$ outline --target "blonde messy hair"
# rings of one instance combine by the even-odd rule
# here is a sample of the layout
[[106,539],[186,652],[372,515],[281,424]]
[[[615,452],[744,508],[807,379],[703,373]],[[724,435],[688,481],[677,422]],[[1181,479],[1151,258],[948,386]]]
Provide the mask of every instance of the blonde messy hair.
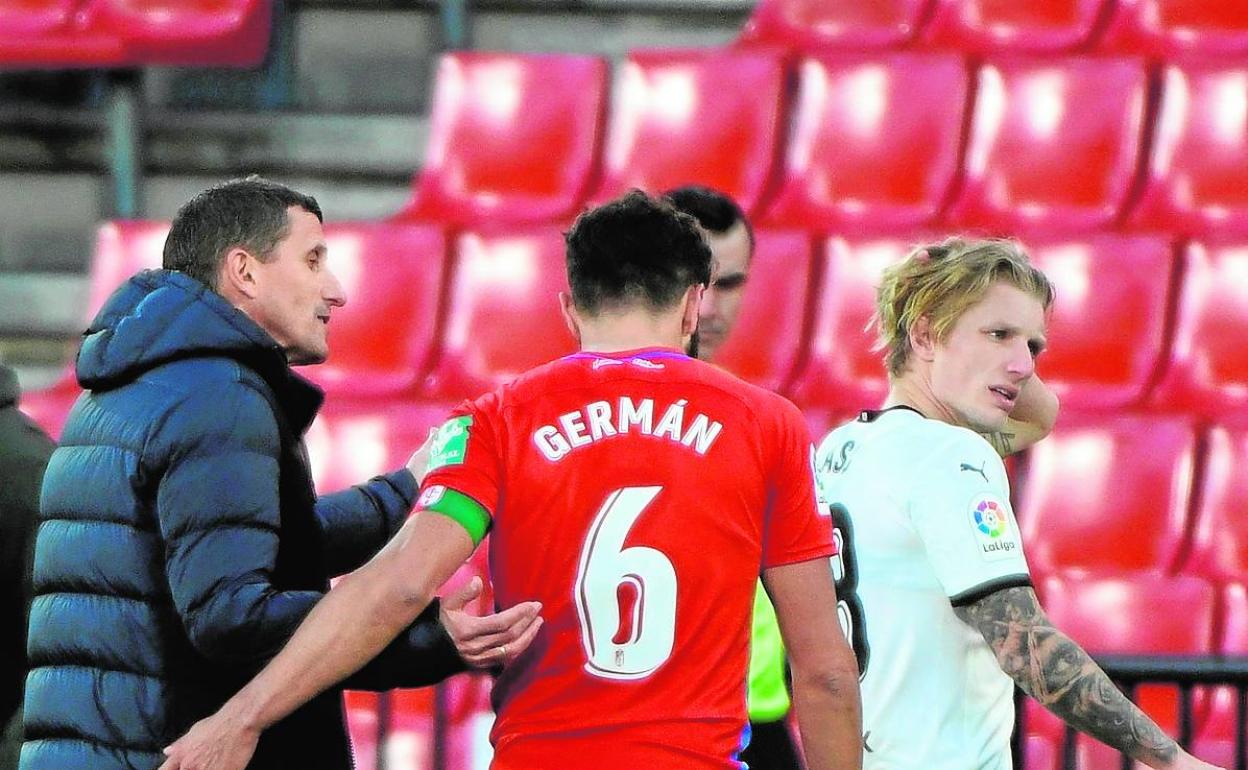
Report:
[[879,335],[874,350],[885,351],[885,363],[891,378],[903,374],[911,351],[909,335],[919,318],[927,316],[936,340],[943,341],[964,312],[980,301],[995,282],[1003,281],[1038,299],[1047,312],[1054,298],[1052,285],[1044,274],[1032,265],[1022,247],[1014,241],[997,239],[972,240],[952,236],[941,243],[917,247],[903,260],[884,271],[876,298],[876,312],[872,319]]

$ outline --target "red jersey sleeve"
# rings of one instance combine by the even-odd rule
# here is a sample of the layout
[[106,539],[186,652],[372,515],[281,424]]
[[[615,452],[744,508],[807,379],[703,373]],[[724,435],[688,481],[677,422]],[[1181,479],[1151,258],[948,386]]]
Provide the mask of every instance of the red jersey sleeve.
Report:
[[492,519],[497,507],[502,476],[500,421],[497,393],[490,393],[456,407],[438,430],[431,450],[427,473],[420,487],[426,492],[441,488],[454,490],[478,503]]
[[762,565],[764,569],[834,555],[836,551],[832,535],[832,519],[825,505],[818,500],[813,465],[814,449],[804,420],[797,408],[787,401],[777,397],[776,415],[765,438],[771,451],[768,504],[764,522]]

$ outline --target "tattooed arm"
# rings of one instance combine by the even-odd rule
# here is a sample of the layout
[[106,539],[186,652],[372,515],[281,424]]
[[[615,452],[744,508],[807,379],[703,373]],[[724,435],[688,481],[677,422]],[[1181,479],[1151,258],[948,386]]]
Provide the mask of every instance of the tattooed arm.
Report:
[[983,434],[1000,456],[1005,457],[1022,450],[1041,440],[1051,432],[1057,419],[1059,404],[1057,397],[1037,376],[1033,376],[1022,388],[1018,400],[1005,425],[1001,430],[993,433]]
[[1165,769],[1212,767],[1190,756],[1127,698],[1079,645],[1053,626],[1041,607],[1032,587],[1014,587],[995,592],[969,605],[954,608],[958,617],[981,633],[994,653],[1002,669],[1028,694],[1073,727],[1154,768]]

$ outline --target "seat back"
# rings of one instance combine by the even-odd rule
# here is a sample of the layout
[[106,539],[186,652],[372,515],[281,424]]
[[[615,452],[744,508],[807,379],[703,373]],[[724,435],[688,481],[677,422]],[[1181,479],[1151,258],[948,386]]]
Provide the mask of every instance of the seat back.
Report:
[[440,297],[447,262],[445,237],[439,228],[429,225],[371,222],[338,222],[325,225],[329,264],[347,296],[347,305],[333,310],[329,327],[330,355],[326,362],[302,371],[333,395],[341,393],[364,396],[412,392],[428,368],[434,344]]
[[[1204,469],[1195,520],[1192,550],[1184,570],[1222,581],[1240,581],[1248,574],[1248,519],[1243,513],[1248,509],[1248,483],[1242,471],[1248,466],[1248,428],[1216,426],[1208,431]],[[1244,647],[1240,652],[1248,653],[1248,627],[1243,638],[1236,638]]]
[[1153,403],[1164,408],[1184,410],[1216,418],[1248,406],[1248,358],[1244,354],[1245,330],[1248,326],[1248,239],[1237,243],[1215,244],[1190,243],[1187,252],[1186,268],[1181,287],[1170,366],[1159,385]]
[[790,389],[793,399],[802,407],[817,407],[833,413],[855,412],[861,409],[878,408],[888,388],[883,352],[872,350],[877,336],[874,328],[868,330],[867,325],[875,310],[875,289],[885,268],[902,259],[920,239],[912,241],[886,238],[853,240],[834,236],[825,243],[814,308],[814,321],[805,365]]
[[1175,249],[1167,238],[1103,234],[1084,239],[1051,240],[1027,243],[1034,262],[1054,283],[1055,299],[1047,330],[1049,345],[1038,364],[1038,372],[1060,398],[1064,409],[1119,408],[1141,403],[1161,364],[1176,261]]
[[776,46],[803,51],[824,48],[870,48],[896,46],[914,40],[926,10],[931,4],[930,0],[847,0],[832,3],[827,0],[760,0],[742,33],[742,43]]
[[597,154],[606,97],[607,62],[591,56],[456,52],[443,55],[438,67],[430,120],[430,135],[425,163],[415,182],[415,199],[400,216],[457,223],[558,221],[573,214],[584,197]]
[[557,292],[568,291],[562,233],[554,227],[493,233],[466,232],[456,240],[446,318],[437,363],[425,382],[424,396],[437,399],[454,399],[474,396],[505,383],[533,367],[574,351],[575,343],[565,325],[558,307]]
[[931,43],[970,52],[1069,51],[1085,48],[1091,43],[1102,17],[1112,6],[1108,0],[963,0],[938,0],[935,15],[925,31],[925,39]]
[[872,228],[918,226],[930,223],[943,207],[958,169],[970,76],[960,55],[899,53],[856,58],[827,56],[802,60],[792,135],[784,157],[783,182],[765,220],[789,226],[841,232],[848,227],[868,226]]
[[1144,192],[1130,219],[1136,226],[1223,237],[1248,235],[1248,193],[1241,181],[1248,175],[1248,62],[1231,64],[1194,64],[1183,67],[1169,65],[1163,71],[1163,88],[1156,131],[1149,158]]
[[602,202],[635,187],[655,194],[687,184],[702,184],[729,195],[749,214],[755,210],[771,176],[783,125],[781,120],[784,73],[780,58],[769,53],[721,50],[685,52],[635,52],[621,65],[605,143],[601,183],[592,198]]
[[1173,570],[1182,548],[1191,493],[1196,434],[1193,425],[1185,419],[1150,416],[1078,417],[1066,414],[1050,436],[1032,448],[1028,473],[1023,483],[1017,512],[1033,573],[1050,574],[1058,570],[1164,572]]
[[810,236],[804,232],[787,230],[757,230],[755,234],[755,245],[740,311],[735,327],[716,354],[714,362],[743,379],[770,390],[779,390],[792,376],[804,336],[809,288],[813,265]]
[[1188,53],[1196,53],[1202,56],[1220,54],[1241,56],[1248,52],[1248,5],[1220,0],[1117,0],[1118,11],[1109,27],[1103,46],[1107,49],[1169,58]]
[[1005,59],[982,66],[966,155],[964,186],[949,216],[953,223],[1013,232],[1037,226],[1076,230],[1094,229],[1117,221],[1132,186],[1142,140],[1148,89],[1147,73],[1142,60],[1074,57],[1060,60]]

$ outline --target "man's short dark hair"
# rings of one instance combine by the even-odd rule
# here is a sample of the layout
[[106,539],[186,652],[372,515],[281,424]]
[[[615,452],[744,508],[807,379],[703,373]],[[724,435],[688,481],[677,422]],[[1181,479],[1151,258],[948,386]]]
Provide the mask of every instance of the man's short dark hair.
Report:
[[243,248],[263,261],[268,259],[276,246],[289,233],[290,225],[287,209],[298,206],[323,221],[322,212],[315,198],[295,191],[283,185],[253,175],[242,179],[231,180],[203,191],[181,207],[174,219],[163,249],[163,268],[180,271],[216,290],[222,261],[231,248]]
[[679,210],[694,217],[703,228],[709,232],[719,235],[726,233],[739,222],[745,225],[752,250],[754,242],[753,228],[741,208],[730,196],[712,188],[696,185],[687,185],[664,192],[663,197],[668,200]]
[[711,271],[711,253],[693,218],[679,211],[668,202],[634,189],[623,197],[581,214],[566,236],[568,278],[574,303],[580,309],[593,313],[614,305],[643,302],[651,309],[667,308],[674,304],[690,286],[709,283]]

